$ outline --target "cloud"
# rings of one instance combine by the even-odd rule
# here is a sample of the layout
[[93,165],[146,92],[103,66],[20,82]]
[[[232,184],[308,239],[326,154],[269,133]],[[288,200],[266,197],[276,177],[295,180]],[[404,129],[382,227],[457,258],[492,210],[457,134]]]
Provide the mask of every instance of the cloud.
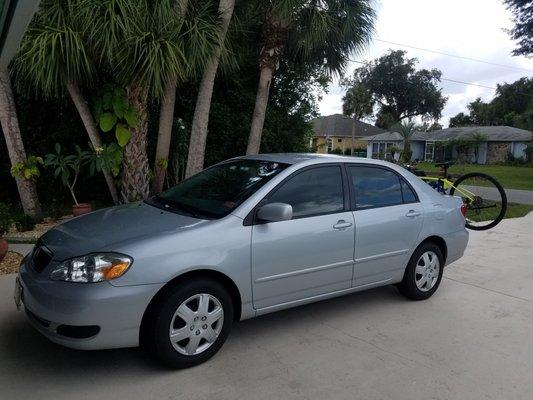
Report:
[[[528,71],[481,63],[375,41],[364,54],[354,55],[353,60],[370,60],[378,57],[391,49],[402,49],[407,51],[409,57],[416,57],[419,61],[418,68],[436,68],[442,71],[444,78],[493,87],[498,83],[510,83],[524,76],[533,76],[533,60],[522,57],[512,57],[511,53],[515,46],[505,30],[512,28],[511,14],[499,0],[450,0],[443,2],[432,0],[382,0],[377,3],[378,18],[375,37],[384,40],[466,57],[473,58],[524,69]],[[488,101],[494,96],[493,90],[451,82],[443,80],[441,85],[443,94],[449,98],[441,122],[447,125],[449,118],[459,112],[466,111],[466,105],[478,97]],[[320,104],[320,112],[325,115],[342,111],[342,90],[336,81],[330,84],[330,93],[324,96]],[[351,63],[346,71],[350,73],[360,64]]]

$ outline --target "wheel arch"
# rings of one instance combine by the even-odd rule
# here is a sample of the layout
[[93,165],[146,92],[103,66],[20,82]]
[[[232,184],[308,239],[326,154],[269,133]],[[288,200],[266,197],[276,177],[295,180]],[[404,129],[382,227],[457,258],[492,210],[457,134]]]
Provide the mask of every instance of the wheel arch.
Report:
[[417,247],[417,248],[426,243],[433,243],[438,246],[441,251],[442,254],[444,259],[444,265],[446,262],[447,257],[448,253],[448,250],[446,242],[443,238],[437,235],[432,235],[425,238],[422,242],[421,241]]
[[234,311],[234,320],[239,321],[241,317],[242,307],[242,298],[237,286],[233,280],[225,274],[219,271],[212,269],[207,269],[203,268],[185,272],[175,277],[165,284],[152,298],[145,310],[141,321],[140,336],[140,341],[142,342],[147,321],[153,310],[157,305],[160,299],[164,297],[169,290],[179,284],[186,280],[198,278],[209,278],[223,285],[228,291],[232,300]]

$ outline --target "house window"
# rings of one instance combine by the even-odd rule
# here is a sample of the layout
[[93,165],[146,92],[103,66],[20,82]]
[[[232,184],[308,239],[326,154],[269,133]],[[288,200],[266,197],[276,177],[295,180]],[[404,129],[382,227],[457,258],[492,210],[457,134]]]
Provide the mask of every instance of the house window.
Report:
[[330,153],[332,151],[333,145],[333,140],[331,138],[327,138],[326,141],[326,149],[327,153]]
[[389,150],[394,144],[395,143],[387,142],[378,142],[372,144],[372,158],[377,159],[386,159],[391,158],[391,154],[390,154]]
[[342,139],[340,137],[338,140],[338,143],[342,143]]
[[433,141],[426,141],[425,146],[425,155],[424,160],[426,161],[433,162],[435,157],[435,142]]

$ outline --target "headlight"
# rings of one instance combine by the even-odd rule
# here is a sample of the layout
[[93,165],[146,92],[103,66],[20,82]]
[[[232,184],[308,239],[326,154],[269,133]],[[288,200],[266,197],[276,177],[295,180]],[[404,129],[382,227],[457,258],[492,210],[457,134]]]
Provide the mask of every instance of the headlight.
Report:
[[114,279],[123,275],[128,269],[133,261],[130,257],[121,254],[111,253],[99,253],[71,259],[65,261],[60,264],[51,272],[50,277],[53,280],[59,280],[63,281],[87,283],[99,282]]

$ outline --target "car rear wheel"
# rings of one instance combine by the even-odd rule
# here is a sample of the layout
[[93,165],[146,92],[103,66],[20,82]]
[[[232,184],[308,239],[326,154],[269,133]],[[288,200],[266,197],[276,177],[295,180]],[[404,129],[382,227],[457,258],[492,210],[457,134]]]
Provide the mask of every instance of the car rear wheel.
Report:
[[153,307],[147,320],[142,341],[143,346],[159,361],[173,368],[185,368],[197,365],[206,361],[214,355],[222,346],[230,332],[233,319],[233,307],[231,297],[223,286],[216,281],[208,280],[191,280],[170,289]]
[[421,300],[429,298],[439,287],[442,277],[444,264],[444,260],[440,249],[435,243],[424,243],[415,250],[406,268],[403,280],[398,286],[399,291],[408,298],[414,300]]

